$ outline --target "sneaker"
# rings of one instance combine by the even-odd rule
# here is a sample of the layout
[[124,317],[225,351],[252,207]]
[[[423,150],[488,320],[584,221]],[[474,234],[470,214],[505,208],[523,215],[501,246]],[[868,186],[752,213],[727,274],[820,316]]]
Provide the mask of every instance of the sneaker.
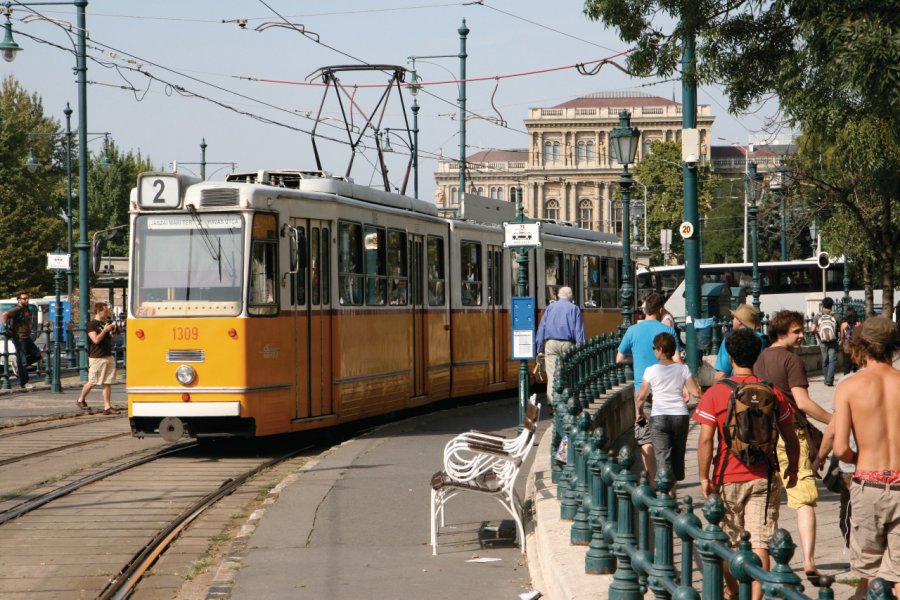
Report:
[[22,389],[27,390],[33,390],[35,387],[35,385],[30,383],[28,383],[24,385],[23,384]]

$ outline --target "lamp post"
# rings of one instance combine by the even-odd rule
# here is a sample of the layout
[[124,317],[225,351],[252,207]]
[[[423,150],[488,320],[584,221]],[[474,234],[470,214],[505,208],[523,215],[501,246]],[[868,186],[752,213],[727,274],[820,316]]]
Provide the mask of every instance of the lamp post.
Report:
[[787,230],[785,207],[785,171],[783,163],[780,163],[775,174],[774,173],[769,187],[779,195],[780,213],[780,228],[781,232],[780,241],[780,261],[787,261],[787,251],[786,228]]
[[748,171],[745,177],[745,196],[749,199],[748,213],[750,222],[751,236],[752,278],[752,284],[751,288],[752,298],[752,305],[758,314],[760,310],[760,286],[758,266],[758,208],[757,204],[759,193],[757,185],[762,179],[762,175],[757,172],[757,166],[755,162],[749,162],[748,167]]
[[[76,30],[76,65],[75,69],[78,93],[78,147],[79,183],[79,240],[76,246],[78,251],[79,297],[79,321],[78,344],[80,380],[87,381],[87,372],[86,333],[90,303],[90,243],[88,239],[88,196],[87,183],[88,175],[87,120],[86,8],[88,4],[87,0],[73,0],[69,1],[56,1],[18,2],[18,6],[57,6],[62,5],[75,6],[77,11]],[[8,62],[14,60],[16,53],[22,49],[13,41],[10,20],[11,8],[7,2],[4,12],[6,18],[4,39],[0,46],[0,53]]]
[[[609,135],[610,141],[616,160],[623,165],[623,171],[619,181],[622,193],[623,215],[622,242],[623,250],[623,267],[620,305],[623,323],[626,328],[631,325],[631,318],[633,311],[634,292],[631,274],[630,219],[630,189],[633,184],[633,179],[628,170],[628,165],[633,163],[637,150],[640,133],[637,128],[632,128],[630,122],[630,112],[622,110],[619,114],[619,126],[613,129]],[[634,378],[630,366],[626,366],[626,379]]]

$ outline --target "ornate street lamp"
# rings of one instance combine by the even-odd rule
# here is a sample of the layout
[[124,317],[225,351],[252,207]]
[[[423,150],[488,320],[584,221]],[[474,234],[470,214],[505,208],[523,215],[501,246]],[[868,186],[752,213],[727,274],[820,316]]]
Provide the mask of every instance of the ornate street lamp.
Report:
[[[78,93],[78,154],[79,176],[79,240],[77,245],[78,255],[79,290],[79,332],[78,341],[80,380],[87,381],[87,343],[86,332],[90,307],[90,243],[88,239],[88,193],[87,189],[88,169],[87,130],[87,104],[86,21],[87,0],[59,1],[17,2],[17,6],[48,5],[67,5],[76,7],[76,65],[75,69]],[[6,17],[4,39],[0,46],[0,53],[6,61],[12,61],[21,49],[13,40],[10,20],[11,8],[8,2],[3,12]]]
[[760,287],[758,265],[758,223],[757,219],[758,209],[757,203],[759,199],[760,191],[759,182],[763,179],[762,174],[757,173],[757,166],[755,162],[749,162],[745,179],[745,191],[749,204],[748,209],[751,231],[752,279],[752,285],[751,289],[753,306],[758,314],[760,310]]
[[[609,135],[611,146],[616,160],[623,165],[623,171],[619,181],[622,193],[623,215],[622,237],[623,255],[623,267],[620,304],[624,327],[630,326],[632,321],[634,293],[631,272],[630,223],[630,189],[634,182],[628,170],[628,165],[633,164],[637,150],[640,136],[639,130],[630,126],[630,113],[622,110],[619,114],[619,126],[611,131]],[[628,372],[631,368],[629,365],[626,369],[626,378],[632,378],[634,373],[629,377]]]

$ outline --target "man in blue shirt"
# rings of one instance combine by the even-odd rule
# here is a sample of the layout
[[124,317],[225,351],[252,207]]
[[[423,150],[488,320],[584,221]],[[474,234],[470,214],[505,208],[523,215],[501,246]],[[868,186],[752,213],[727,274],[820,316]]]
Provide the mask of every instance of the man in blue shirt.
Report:
[[544,352],[545,369],[547,376],[547,397],[552,399],[553,382],[558,359],[561,354],[575,345],[585,342],[584,325],[581,310],[573,301],[573,290],[566,285],[558,289],[558,300],[549,304],[545,310],[538,328],[536,340],[536,348],[538,353]]
[[[634,395],[636,400],[643,378],[643,374],[647,367],[659,363],[655,353],[653,340],[658,333],[667,332],[675,337],[676,347],[680,350],[679,338],[674,329],[660,321],[665,301],[659,293],[651,293],[644,299],[644,313],[646,317],[628,328],[618,348],[616,359],[617,364],[632,362],[634,373]],[[642,459],[651,483],[655,474],[655,458],[649,431],[649,419],[652,409],[652,395],[644,402],[644,419],[635,423],[635,439],[641,449]],[[674,362],[682,362],[680,352],[675,352]]]
[[[755,332],[761,343],[761,349],[765,349],[768,345],[768,341],[764,335],[758,331],[759,327],[759,316],[756,310],[747,304],[742,304],[735,310],[728,311],[732,314],[733,319],[732,326],[732,332],[741,329],[749,329]],[[716,381],[731,377],[733,374],[730,358],[723,339],[714,365]]]

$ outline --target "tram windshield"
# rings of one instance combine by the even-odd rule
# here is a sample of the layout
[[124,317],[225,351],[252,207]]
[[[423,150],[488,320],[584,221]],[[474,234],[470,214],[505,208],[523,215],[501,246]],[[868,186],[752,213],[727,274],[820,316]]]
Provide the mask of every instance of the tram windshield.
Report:
[[242,309],[243,235],[243,218],[236,214],[194,214],[141,215],[136,218],[133,237],[132,304],[134,315],[141,317],[236,316]]

